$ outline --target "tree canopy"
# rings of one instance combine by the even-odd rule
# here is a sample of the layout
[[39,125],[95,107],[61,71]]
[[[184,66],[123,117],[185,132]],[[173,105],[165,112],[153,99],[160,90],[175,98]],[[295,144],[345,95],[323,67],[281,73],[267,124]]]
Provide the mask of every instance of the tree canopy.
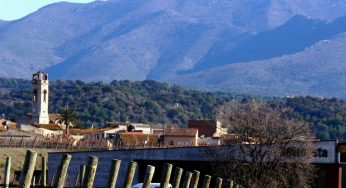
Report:
[[216,161],[219,161],[221,165],[217,166],[217,172],[223,174],[226,178],[230,177],[244,187],[308,187],[313,179],[315,170],[313,166],[309,163],[313,153],[313,137],[311,134],[310,127],[304,122],[289,118],[288,109],[282,108],[272,108],[267,104],[254,101],[246,103],[232,102],[227,104],[220,109],[218,115],[224,126],[227,126],[230,136],[227,146],[223,152],[210,152]]

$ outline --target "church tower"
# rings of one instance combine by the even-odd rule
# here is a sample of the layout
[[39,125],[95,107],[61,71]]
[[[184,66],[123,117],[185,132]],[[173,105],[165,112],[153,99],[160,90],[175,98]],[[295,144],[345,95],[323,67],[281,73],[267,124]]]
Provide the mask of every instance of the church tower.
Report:
[[48,85],[49,87],[48,79],[48,75],[41,71],[40,71],[35,74],[33,74],[32,81],[32,123],[45,124],[49,124],[48,103]]

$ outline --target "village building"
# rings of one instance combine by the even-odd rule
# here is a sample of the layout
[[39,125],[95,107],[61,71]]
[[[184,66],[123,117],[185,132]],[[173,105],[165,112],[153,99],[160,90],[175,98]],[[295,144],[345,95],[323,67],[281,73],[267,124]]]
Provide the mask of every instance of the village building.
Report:
[[0,120],[0,131],[3,131],[16,128],[16,123],[10,120],[9,120],[2,118]]
[[164,145],[173,146],[198,146],[198,129],[192,128],[165,128],[164,131],[163,137],[164,141]]
[[198,143],[200,145],[220,145],[222,142],[223,135],[227,135],[227,129],[222,127],[221,122],[220,122],[216,120],[189,120],[188,123],[188,128],[193,128],[198,129],[198,138],[199,136]]
[[126,130],[129,125],[133,126],[135,130],[139,130],[143,131],[143,134],[152,134],[152,129],[150,125],[141,123],[125,122],[107,122],[105,126],[106,127],[115,127],[120,129],[121,130]]

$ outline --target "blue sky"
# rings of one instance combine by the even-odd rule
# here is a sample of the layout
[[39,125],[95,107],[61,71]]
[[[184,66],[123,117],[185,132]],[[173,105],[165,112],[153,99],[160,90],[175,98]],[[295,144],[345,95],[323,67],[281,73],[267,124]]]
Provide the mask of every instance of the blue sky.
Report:
[[[0,0],[0,19],[3,20],[15,20],[23,17],[37,10],[42,7],[52,3],[64,1],[62,0]],[[67,2],[86,3],[94,1],[95,0],[63,0]]]

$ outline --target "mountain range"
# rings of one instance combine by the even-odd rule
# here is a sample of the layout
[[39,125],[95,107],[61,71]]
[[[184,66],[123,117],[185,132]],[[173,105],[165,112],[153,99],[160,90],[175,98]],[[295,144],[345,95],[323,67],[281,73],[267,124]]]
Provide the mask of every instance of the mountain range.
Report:
[[346,44],[346,0],[234,0],[188,0],[108,0],[82,4],[61,2],[49,5],[21,19],[13,21],[0,21],[0,77],[30,78],[31,73],[41,69],[49,73],[50,79],[78,79],[86,81],[135,80],[156,80],[191,87],[209,90],[219,90],[261,95],[279,96],[294,95],[310,95],[346,98],[346,77],[345,56]]

